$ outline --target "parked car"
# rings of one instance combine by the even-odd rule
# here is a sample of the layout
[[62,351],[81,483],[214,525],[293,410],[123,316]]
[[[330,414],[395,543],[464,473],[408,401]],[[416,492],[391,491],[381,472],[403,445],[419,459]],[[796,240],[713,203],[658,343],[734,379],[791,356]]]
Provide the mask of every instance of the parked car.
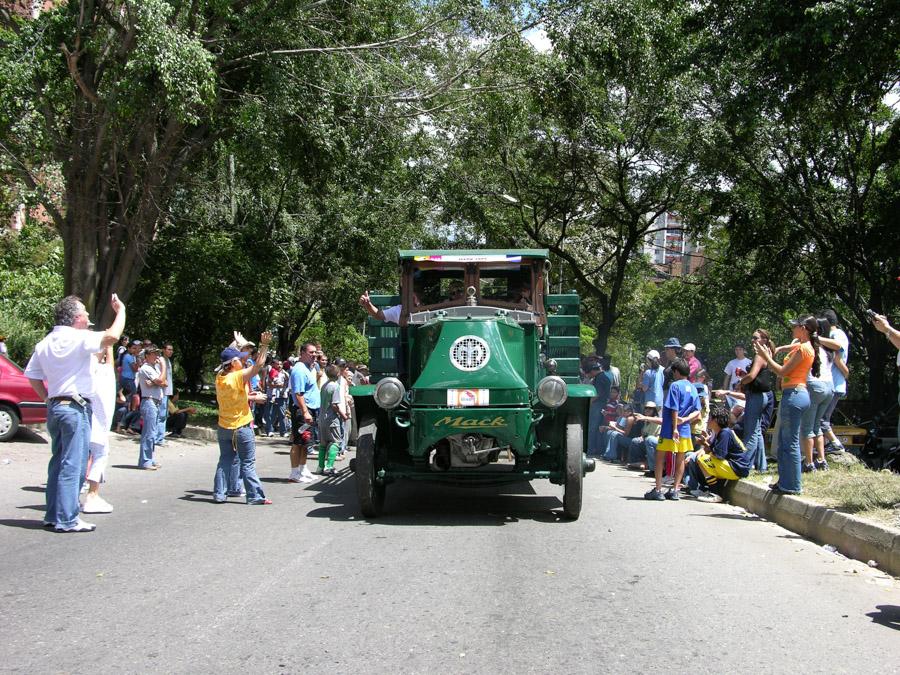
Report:
[[19,366],[10,360],[6,356],[0,355],[0,441],[10,440],[17,432],[20,425],[46,423],[47,413],[46,404],[42,402]]

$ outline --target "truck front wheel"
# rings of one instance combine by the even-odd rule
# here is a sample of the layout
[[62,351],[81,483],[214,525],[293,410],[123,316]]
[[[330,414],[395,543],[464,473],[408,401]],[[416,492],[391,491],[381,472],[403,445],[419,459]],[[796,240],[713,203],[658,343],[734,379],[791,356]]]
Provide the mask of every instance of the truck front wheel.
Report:
[[357,490],[362,515],[367,518],[378,517],[383,511],[385,492],[385,485],[377,482],[378,462],[378,455],[376,439],[377,430],[374,416],[367,416],[360,421],[356,448],[355,470]]
[[563,505],[564,515],[568,518],[574,520],[579,518],[582,505],[583,472],[583,426],[581,420],[571,415],[566,422],[565,474]]

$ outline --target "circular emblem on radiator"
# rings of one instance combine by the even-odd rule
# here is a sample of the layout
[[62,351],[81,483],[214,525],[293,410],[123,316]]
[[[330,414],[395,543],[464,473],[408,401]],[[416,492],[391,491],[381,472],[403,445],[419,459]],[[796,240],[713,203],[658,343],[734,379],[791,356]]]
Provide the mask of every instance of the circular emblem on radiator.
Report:
[[457,369],[470,372],[479,370],[487,364],[490,358],[490,350],[488,345],[482,338],[475,336],[463,336],[454,341],[450,349],[449,355],[451,362]]

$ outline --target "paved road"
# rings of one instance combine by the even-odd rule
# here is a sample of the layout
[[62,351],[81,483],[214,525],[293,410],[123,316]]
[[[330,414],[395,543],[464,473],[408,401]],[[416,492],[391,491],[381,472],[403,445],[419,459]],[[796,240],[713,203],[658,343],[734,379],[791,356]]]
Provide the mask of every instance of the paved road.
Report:
[[585,510],[577,523],[560,521],[560,489],[543,482],[505,490],[471,490],[398,485],[388,492],[389,515],[372,523],[358,518],[351,475],[346,469],[337,477],[305,488],[286,483],[287,447],[280,442],[261,441],[258,465],[273,506],[214,505],[209,494],[217,451],[208,443],[181,441],[161,450],[162,469],[155,473],[132,470],[138,447],[128,439],[116,438],[106,496],[116,507],[115,514],[91,517],[100,527],[91,534],[61,535],[40,529],[47,444],[41,436],[27,432],[0,447],[0,593],[4,614],[0,627],[0,669],[13,672],[300,672],[357,673],[838,672],[897,673],[900,662],[900,582],[856,562],[837,557],[787,531],[725,505],[644,502],[645,480],[606,464],[586,478]]

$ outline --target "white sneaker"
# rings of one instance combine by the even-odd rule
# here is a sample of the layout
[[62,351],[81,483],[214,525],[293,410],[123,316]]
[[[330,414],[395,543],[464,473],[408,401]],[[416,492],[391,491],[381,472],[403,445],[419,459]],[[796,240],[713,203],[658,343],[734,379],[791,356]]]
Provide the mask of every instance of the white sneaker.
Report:
[[301,468],[301,472],[302,476],[307,477],[312,479],[313,475],[310,471],[306,465]]
[[268,432],[266,435],[267,438],[271,438],[274,437],[274,432]]
[[53,529],[58,532],[74,533],[79,532],[90,532],[96,530],[96,525],[82,520],[79,517],[74,525],[67,527],[62,526],[58,524]]
[[92,514],[100,514],[113,512],[113,506],[101,497],[99,496],[92,498],[90,497],[86,498],[82,510],[83,513]]
[[301,475],[297,482],[306,483],[311,483],[315,481],[315,477],[311,475],[307,476],[308,475]]
[[292,469],[288,481],[294,483],[302,482],[303,475],[301,470],[299,468],[295,469]]
[[710,492],[697,498],[699,501],[711,503],[722,503],[724,500],[720,495]]

